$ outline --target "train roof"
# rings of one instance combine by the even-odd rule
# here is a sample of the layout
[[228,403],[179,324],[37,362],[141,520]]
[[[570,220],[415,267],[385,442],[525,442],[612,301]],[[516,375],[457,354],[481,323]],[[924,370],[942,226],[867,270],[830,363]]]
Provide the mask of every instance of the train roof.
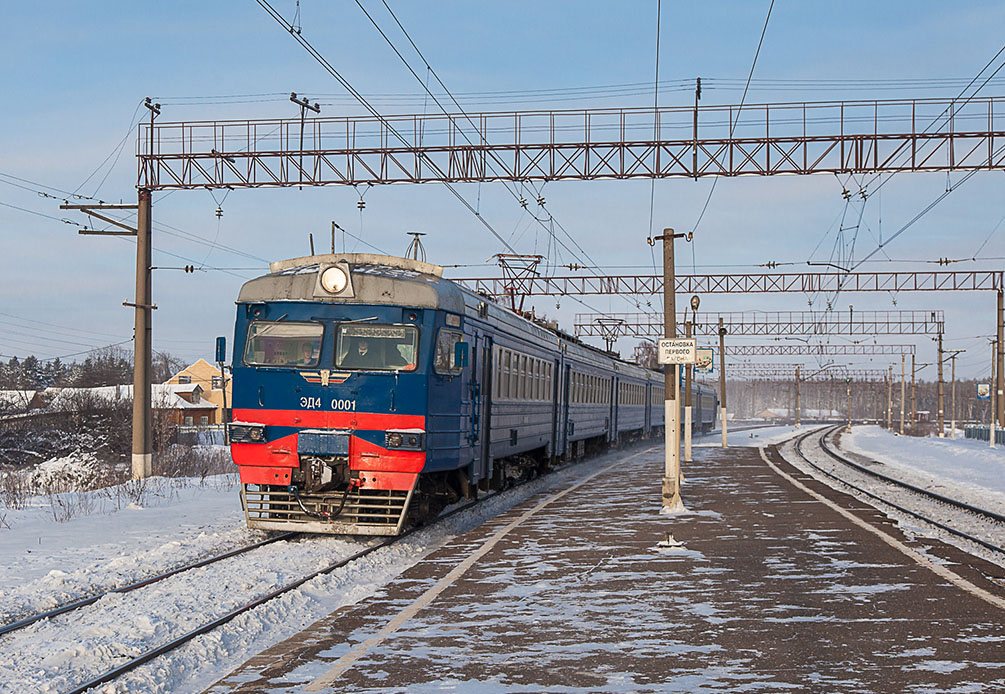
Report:
[[[482,315],[498,323],[506,323],[519,331],[541,339],[566,344],[565,349],[588,361],[613,359],[623,370],[640,374],[648,370],[583,342],[559,329],[556,324],[548,324],[528,318],[499,305],[489,298],[466,289],[443,277],[443,267],[412,259],[376,254],[351,253],[310,255],[271,263],[269,274],[248,281],[240,288],[238,303],[250,303],[270,301],[294,301],[363,304],[388,304],[422,308],[440,309],[471,316]],[[321,274],[332,266],[344,268],[349,279],[348,290],[335,294],[325,291],[321,285]]]
[[[242,287],[238,297],[239,304],[266,301],[299,301],[359,304],[391,304],[424,308],[437,308],[464,314],[464,300],[460,289],[454,284],[442,278],[443,267],[410,259],[373,254],[350,253],[312,255],[270,263],[270,274],[247,281]],[[325,291],[321,285],[321,274],[330,267],[342,267],[349,278],[346,291],[335,293]]]

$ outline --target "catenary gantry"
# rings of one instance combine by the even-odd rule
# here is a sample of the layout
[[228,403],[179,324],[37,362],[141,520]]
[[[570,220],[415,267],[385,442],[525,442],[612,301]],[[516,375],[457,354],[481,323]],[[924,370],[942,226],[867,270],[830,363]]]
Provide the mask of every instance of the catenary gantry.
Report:
[[[868,335],[938,335],[944,332],[943,310],[893,310],[889,311],[838,311],[821,312],[805,311],[698,312],[694,317],[693,334],[697,336],[718,336],[720,317],[728,335]],[[664,335],[663,315],[654,313],[582,313],[575,316],[574,329],[576,337],[603,337],[607,339],[625,337],[658,338]],[[684,322],[678,322],[678,334],[683,334]]]
[[[967,271],[844,272],[683,274],[675,276],[675,287],[677,295],[708,294],[874,292],[907,292],[1001,290],[1003,286],[1003,270],[971,270]],[[662,275],[564,275],[560,276],[528,276],[513,278],[459,278],[455,280],[475,291],[494,297],[529,296],[610,295],[646,296],[663,294],[664,281]]]
[[816,102],[721,106],[539,111],[262,120],[167,122],[141,125],[138,140],[138,188],[152,190],[165,189],[448,182],[581,180],[863,172],[993,170],[1005,164],[1005,98],[979,97],[962,102],[944,99]]

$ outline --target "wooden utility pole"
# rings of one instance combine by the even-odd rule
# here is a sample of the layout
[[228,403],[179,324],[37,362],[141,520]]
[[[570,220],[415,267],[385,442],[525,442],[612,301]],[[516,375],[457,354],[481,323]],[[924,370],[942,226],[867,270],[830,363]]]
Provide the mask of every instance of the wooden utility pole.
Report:
[[723,319],[720,315],[718,322],[718,326],[720,353],[720,389],[721,393],[720,412],[722,439],[722,447],[726,448],[728,444],[727,432],[726,385],[725,360],[724,338],[726,333],[726,329],[723,325]]
[[937,394],[938,398],[937,407],[937,415],[938,437],[944,438],[944,412],[943,365],[943,334],[940,332],[937,339],[938,345],[938,387]]
[[801,408],[800,403],[800,368],[797,364],[795,371],[795,427],[800,428],[800,412]]
[[[900,355],[900,436],[903,436],[903,404],[905,404],[905,398],[907,395],[905,384],[906,379],[905,374],[905,356]],[[914,361],[914,356],[911,357],[912,361]]]

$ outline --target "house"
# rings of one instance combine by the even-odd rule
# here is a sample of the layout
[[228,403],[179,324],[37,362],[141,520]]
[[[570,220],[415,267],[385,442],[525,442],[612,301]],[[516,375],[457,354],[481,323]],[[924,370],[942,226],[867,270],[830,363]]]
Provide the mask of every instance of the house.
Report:
[[225,420],[224,406],[226,401],[227,410],[231,407],[232,399],[232,383],[230,378],[226,379],[226,389],[223,388],[224,377],[220,370],[203,359],[200,359],[171,377],[164,385],[186,386],[197,385],[201,387],[200,400],[211,403],[215,407],[215,411],[210,419],[209,424],[222,424]]

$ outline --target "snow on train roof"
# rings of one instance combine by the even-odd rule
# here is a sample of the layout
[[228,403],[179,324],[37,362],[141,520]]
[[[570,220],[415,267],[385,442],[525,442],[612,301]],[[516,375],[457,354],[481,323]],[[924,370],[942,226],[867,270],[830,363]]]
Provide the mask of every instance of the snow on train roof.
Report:
[[[411,259],[373,254],[351,253],[312,255],[270,263],[270,273],[247,282],[241,287],[238,302],[277,301],[302,301],[356,304],[393,304],[423,308],[440,308],[457,312],[464,312],[464,302],[458,287],[442,278],[443,267]],[[319,273],[333,266],[343,266],[351,275],[350,290],[334,296],[319,289]]]
[[397,276],[404,278],[416,278],[422,275],[430,275],[441,279],[443,272],[443,267],[432,264],[402,257],[360,253],[350,253],[348,254],[326,254],[306,256],[270,263],[270,273],[275,274],[295,274],[316,272],[320,265],[347,262],[352,266],[354,272],[359,272]]

